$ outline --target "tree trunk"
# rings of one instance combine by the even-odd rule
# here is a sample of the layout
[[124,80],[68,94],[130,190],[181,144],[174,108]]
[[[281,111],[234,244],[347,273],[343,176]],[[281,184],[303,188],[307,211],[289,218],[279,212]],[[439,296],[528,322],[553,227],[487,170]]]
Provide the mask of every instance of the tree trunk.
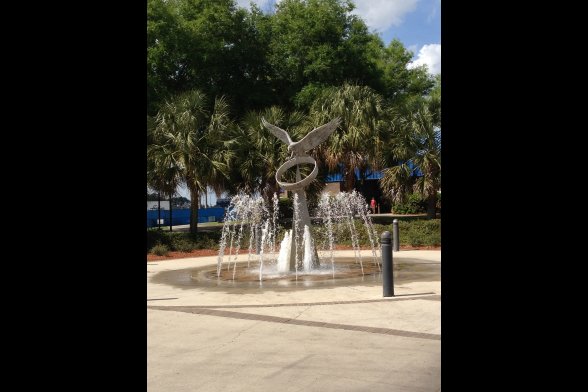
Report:
[[199,207],[200,197],[199,193],[196,187],[190,187],[191,204],[190,205],[190,227],[189,229],[191,234],[195,235],[197,234],[198,216],[198,211]]
[[170,204],[170,230],[169,230],[171,233],[172,229],[172,202],[173,194],[170,194],[170,202],[169,200]]
[[432,219],[436,218],[436,207],[437,197],[436,193],[432,193],[434,194],[429,194],[427,200],[427,217],[428,219]]
[[157,226],[160,231],[161,229],[161,224],[160,226],[161,216],[161,210],[160,203],[161,199],[160,192],[158,192],[158,217]]
[[272,205],[273,195],[274,193],[278,194],[278,198],[279,196],[279,186],[276,181],[274,176],[272,178],[267,181],[265,186],[263,190],[263,194],[265,201],[269,204],[267,205]]
[[344,180],[344,191],[349,192],[353,191],[355,184],[355,172],[354,168],[347,168],[345,173]]

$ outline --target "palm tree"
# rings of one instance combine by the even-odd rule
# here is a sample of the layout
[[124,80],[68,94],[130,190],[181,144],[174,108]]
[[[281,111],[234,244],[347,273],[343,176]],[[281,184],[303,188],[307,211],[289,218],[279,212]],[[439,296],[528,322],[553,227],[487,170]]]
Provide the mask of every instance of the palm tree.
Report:
[[[207,100],[203,93],[198,90],[194,90],[178,96],[174,99],[165,103],[160,109],[155,118],[154,141],[151,150],[159,152],[160,156],[159,161],[160,165],[169,164],[170,169],[177,170],[179,178],[185,183],[190,192],[191,203],[190,232],[196,235],[197,229],[200,192],[206,192],[208,186],[219,192],[228,172],[228,162],[233,157],[224,140],[232,124],[229,114],[229,108],[225,98],[216,98],[211,113],[207,108]],[[159,166],[163,171],[163,166]]]
[[437,195],[441,185],[441,128],[436,125],[436,118],[440,115],[430,112],[428,101],[423,101],[418,110],[399,116],[392,122],[393,136],[389,145],[391,146],[388,157],[395,160],[396,164],[383,170],[383,177],[380,181],[380,185],[384,193],[394,201],[404,200],[411,192],[417,193],[427,201],[427,218],[434,218],[436,214]]
[[341,87],[328,89],[311,105],[310,114],[310,129],[323,124],[338,116],[342,119],[339,127],[324,144],[318,147],[318,155],[323,156],[329,170],[341,170],[344,178],[344,190],[349,191],[353,190],[355,186],[355,170],[363,171],[370,167],[376,170],[380,165],[380,155],[382,147],[381,131],[382,133],[383,98],[369,87],[345,84]]

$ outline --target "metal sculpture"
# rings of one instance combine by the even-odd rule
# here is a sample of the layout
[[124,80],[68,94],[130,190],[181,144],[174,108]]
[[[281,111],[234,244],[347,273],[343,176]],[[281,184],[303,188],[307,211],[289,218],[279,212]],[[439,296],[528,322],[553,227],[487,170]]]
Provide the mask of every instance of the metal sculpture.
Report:
[[[276,137],[288,145],[288,151],[291,152],[291,159],[282,164],[276,173],[276,180],[280,187],[286,190],[295,192],[298,196],[300,220],[302,231],[306,225],[310,231],[311,225],[305,191],[304,189],[315,179],[318,173],[318,166],[315,159],[306,153],[326,140],[340,124],[340,119],[336,118],[328,123],[314,129],[298,142],[293,142],[288,133],[284,130],[267,122],[266,120],[262,118],[262,124]],[[287,170],[294,166],[296,166],[296,183],[290,183],[281,181],[282,177]],[[302,180],[298,165],[301,164],[315,164],[311,173]],[[313,266],[319,266],[319,260],[314,249],[312,257],[312,262]],[[294,270],[295,261],[293,255],[290,258],[290,269]]]

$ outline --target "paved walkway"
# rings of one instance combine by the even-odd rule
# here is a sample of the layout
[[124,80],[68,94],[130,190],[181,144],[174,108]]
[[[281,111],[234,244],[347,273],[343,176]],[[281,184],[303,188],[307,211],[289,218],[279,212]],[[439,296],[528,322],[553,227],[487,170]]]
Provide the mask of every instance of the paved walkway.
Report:
[[[381,285],[372,284],[286,290],[228,288],[211,290],[197,287],[156,283],[150,279],[159,272],[216,264],[216,257],[147,262],[148,391],[436,391],[440,390],[441,289],[439,276],[432,279],[402,280],[403,268],[399,268],[394,298],[383,298]],[[440,264],[440,251],[401,251],[394,254],[394,266],[426,264]],[[338,256],[352,255],[353,251],[339,251]]]

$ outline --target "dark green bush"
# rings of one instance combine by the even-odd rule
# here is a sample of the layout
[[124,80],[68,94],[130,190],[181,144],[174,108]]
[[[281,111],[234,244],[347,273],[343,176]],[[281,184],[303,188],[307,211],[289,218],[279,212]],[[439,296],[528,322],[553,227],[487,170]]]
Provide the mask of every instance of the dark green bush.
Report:
[[194,249],[216,249],[221,235],[220,230],[216,231],[199,231],[195,238],[191,233],[181,232],[172,232],[154,229],[149,229],[147,232],[147,245],[146,247],[148,252],[156,245],[161,244],[166,246],[168,250],[188,252]]
[[151,253],[155,254],[159,256],[164,256],[168,254],[169,250],[169,249],[166,245],[162,244],[157,244],[151,248]]
[[[155,230],[147,230],[147,250],[153,252],[152,248],[159,244],[170,250],[189,252],[193,249],[218,249],[221,233],[220,231],[202,231],[197,234],[196,239],[190,233]],[[441,219],[412,219],[408,217],[399,219],[400,244],[404,246],[441,246]],[[333,225],[335,243],[341,245],[352,245],[350,232],[346,221]],[[328,247],[328,239],[324,228],[321,224],[315,223],[312,228],[313,234],[316,244],[319,248]],[[355,219],[355,226],[361,246],[369,246],[370,243],[366,228],[362,220]],[[377,238],[373,238],[375,245],[379,247],[379,240],[384,230],[393,233],[393,225],[373,223]],[[249,248],[249,227],[245,227],[241,243],[241,252]],[[281,226],[277,233],[276,243],[278,247],[288,227],[281,222]],[[235,235],[237,237],[239,228],[237,225]],[[237,246],[236,237],[233,246]],[[231,239],[227,239],[227,248]]]
[[[399,228],[400,244],[406,246],[441,246],[440,219],[424,220],[426,219],[399,219]],[[333,232],[336,244],[347,245],[352,245],[351,236],[348,225],[344,222],[333,226]],[[355,228],[359,238],[360,246],[368,246],[370,243],[366,228],[362,220],[355,220]],[[313,235],[319,247],[326,246],[328,243],[326,232],[320,224],[313,227]],[[375,246],[378,246],[381,235],[385,230],[393,233],[393,224],[388,225],[374,224],[374,228],[377,238],[373,238]]]
[[422,213],[426,212],[427,204],[425,200],[420,196],[416,194],[412,194],[408,196],[406,201],[393,204],[392,207],[392,212],[396,214],[415,214]]
[[218,248],[218,241],[216,241],[212,238],[208,237],[204,237],[198,241],[195,245],[195,249],[210,249],[217,250]]
[[191,252],[195,247],[195,243],[187,239],[177,237],[172,240],[174,250],[184,252]]
[[[419,246],[437,246],[441,245],[441,219],[432,219],[430,220],[419,220],[407,221],[399,220],[399,230],[400,244],[402,245]],[[390,230],[392,233],[392,226],[390,226]]]
[[[336,244],[347,245],[352,245],[351,233],[349,229],[349,225],[345,221],[333,225],[333,230],[334,240]],[[354,223],[360,246],[367,246],[371,244],[369,238],[368,232],[363,220],[355,219]],[[313,228],[313,236],[319,245],[328,244],[328,239],[326,231],[322,225],[315,225]],[[375,236],[379,238],[379,237],[383,231],[387,230],[386,226],[377,224],[374,224]],[[371,237],[377,247],[378,242],[377,238]]]

